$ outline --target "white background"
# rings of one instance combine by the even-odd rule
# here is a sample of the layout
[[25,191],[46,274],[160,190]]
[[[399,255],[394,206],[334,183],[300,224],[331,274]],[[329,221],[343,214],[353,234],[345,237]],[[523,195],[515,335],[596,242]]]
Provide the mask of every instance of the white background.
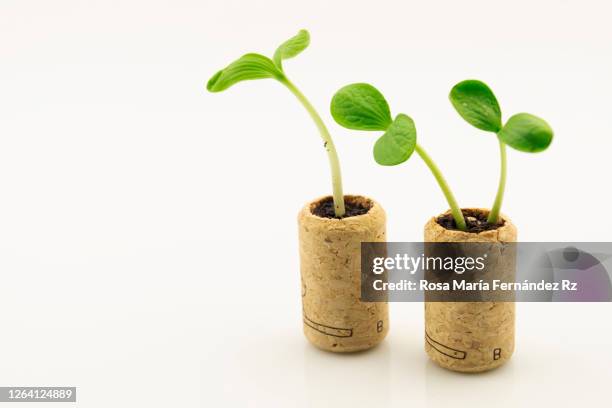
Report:
[[370,152],[377,135],[348,131],[332,123],[327,107],[335,90],[351,82],[372,82],[386,95],[394,114],[405,112],[415,119],[420,141],[443,169],[462,206],[491,206],[497,182],[498,152],[495,137],[468,126],[453,110],[446,96],[454,83],[467,78],[481,78],[495,90],[506,118],[523,110],[544,117],[557,132],[551,149],[536,156],[509,151],[509,178],[504,211],[515,221],[522,241],[612,241],[610,209],[612,54],[611,2],[605,1],[358,1],[215,1],[157,0],[52,1],[0,0],[0,315],[0,385],[77,385],[79,407],[351,406],[607,406],[612,362],[610,304],[519,304],[516,355],[506,367],[483,375],[461,375],[445,371],[428,362],[423,351],[423,304],[392,304],[392,330],[383,345],[369,352],[343,356],[319,352],[302,337],[296,214],[307,201],[330,192],[328,167],[320,139],[303,109],[283,87],[271,80],[242,83],[221,94],[208,94],[203,87],[213,73],[245,52],[273,53],[275,46],[305,27],[312,33],[311,48],[284,66],[289,76],[313,102],[329,125],[341,156],[346,192],[372,196],[387,209],[389,240],[420,241],[425,220],[445,210],[444,198],[418,156],[395,169],[376,166]]

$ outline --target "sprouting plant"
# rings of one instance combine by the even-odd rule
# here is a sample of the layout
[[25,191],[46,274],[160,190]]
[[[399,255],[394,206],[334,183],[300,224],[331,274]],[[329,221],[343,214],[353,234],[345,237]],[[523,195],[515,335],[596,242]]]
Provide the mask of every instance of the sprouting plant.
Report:
[[497,224],[504,196],[507,173],[506,145],[520,151],[534,153],[546,150],[552,141],[553,137],[553,132],[550,126],[542,119],[527,113],[519,113],[509,118],[502,127],[502,115],[497,99],[489,87],[481,81],[475,80],[467,80],[459,83],[452,88],[449,97],[452,104],[461,117],[476,128],[496,134],[499,142],[501,161],[501,170],[498,188],[495,200],[487,220],[489,224]]
[[343,87],[333,96],[331,104],[331,114],[338,124],[349,129],[369,131],[382,131],[386,132],[375,142],[373,151],[375,160],[378,164],[386,166],[395,166],[408,160],[414,151],[421,157],[432,173],[440,187],[450,207],[456,226],[463,231],[468,229],[462,212],[451,190],[437,165],[417,142],[416,128],[413,120],[407,115],[400,113],[392,120],[389,106],[383,95],[374,86],[364,83],[357,83]]
[[272,59],[262,55],[253,53],[246,54],[216,73],[207,83],[207,89],[211,92],[220,92],[241,81],[269,78],[275,79],[289,89],[297,98],[309,114],[317,127],[326,149],[331,170],[333,196],[335,215],[341,218],[345,213],[345,209],[340,166],[338,156],[331,136],[321,117],[309,101],[295,85],[287,78],[282,64],[284,60],[295,57],[308,47],[310,40],[309,33],[305,30],[300,30],[298,34],[280,45],[276,50]]

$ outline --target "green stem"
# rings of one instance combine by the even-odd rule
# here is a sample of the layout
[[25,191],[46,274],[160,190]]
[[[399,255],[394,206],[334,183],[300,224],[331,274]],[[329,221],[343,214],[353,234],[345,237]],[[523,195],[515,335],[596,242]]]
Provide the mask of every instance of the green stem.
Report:
[[499,216],[504,196],[507,174],[507,168],[506,147],[505,143],[499,138],[499,142],[501,162],[501,169],[498,189],[494,203],[487,220],[488,224],[498,224]]
[[336,216],[341,218],[345,213],[345,209],[340,165],[338,156],[331,136],[321,117],[312,105],[296,86],[285,77],[280,80],[297,98],[308,112],[315,123],[320,133],[321,137],[324,141],[324,146],[327,152],[329,162],[331,171],[333,194],[334,207]]
[[438,167],[428,154],[424,151],[422,147],[417,144],[415,148],[416,151],[431,171],[439,185],[450,207],[452,215],[459,230],[466,231],[467,229],[466,222],[459,206],[449,186]]

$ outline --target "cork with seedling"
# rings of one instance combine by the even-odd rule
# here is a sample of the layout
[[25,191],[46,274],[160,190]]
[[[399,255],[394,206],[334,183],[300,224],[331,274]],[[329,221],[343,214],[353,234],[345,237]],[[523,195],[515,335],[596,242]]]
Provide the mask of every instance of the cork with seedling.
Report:
[[[450,95],[451,102],[461,117],[476,128],[495,134],[498,140],[500,151],[500,176],[496,195],[491,209],[473,208],[461,208],[438,166],[418,142],[415,123],[409,116],[401,113],[392,118],[388,104],[383,95],[373,86],[363,83],[351,84],[340,89],[334,96],[331,103],[331,113],[337,123],[349,129],[384,132],[374,144],[373,153],[376,163],[385,166],[394,166],[404,163],[416,152],[430,170],[441,190],[449,207],[448,211],[429,220],[425,227],[425,243],[453,243],[485,242],[498,249],[493,273],[508,274],[515,269],[515,250],[504,251],[504,246],[517,240],[516,228],[507,217],[501,214],[507,176],[507,146],[522,152],[540,152],[547,149],[553,138],[553,131],[545,121],[531,114],[521,113],[511,116],[503,125],[501,110],[494,94],[485,83],[475,80],[468,80],[459,83],[452,88]],[[515,306],[513,302],[428,302],[426,297],[425,308],[425,349],[430,358],[442,367],[461,372],[480,372],[498,367],[510,359],[514,350],[515,328]]]
[[[344,195],[339,158],[331,134],[318,112],[306,97],[288,77],[283,62],[298,55],[310,45],[310,34],[302,29],[297,35],[286,41],[278,47],[271,58],[255,53],[246,54],[216,73],[207,83],[207,89],[211,92],[223,91],[240,82],[248,80],[273,79],[291,92],[308,113],[319,133],[326,151],[331,173],[332,194],[307,203],[299,213],[298,218],[301,280],[302,284],[303,326],[304,334],[311,343],[322,349],[335,352],[349,352],[367,349],[379,344],[388,332],[388,307],[386,303],[369,303],[360,301],[360,249],[362,241],[384,242],[386,237],[386,218],[384,210],[377,202],[364,196]],[[267,218],[269,214],[261,214]]]

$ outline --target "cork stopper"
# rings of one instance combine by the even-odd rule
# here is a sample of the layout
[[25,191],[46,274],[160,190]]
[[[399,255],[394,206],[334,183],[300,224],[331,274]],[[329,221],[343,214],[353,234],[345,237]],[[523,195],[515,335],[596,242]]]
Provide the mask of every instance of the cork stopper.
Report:
[[387,334],[389,326],[387,302],[361,302],[361,242],[386,242],[386,216],[381,206],[373,200],[360,196],[345,196],[345,203],[363,206],[368,209],[365,214],[338,219],[316,216],[314,211],[326,197],[315,200],[305,206],[298,215],[304,334],[311,343],[324,350],[336,352],[352,352],[368,349],[380,343]]
[[[425,302],[425,349],[429,357],[440,366],[454,371],[465,372],[480,372],[490,370],[502,365],[510,359],[514,351],[515,343],[515,302]],[[504,243],[517,242],[517,229],[506,216],[502,215],[502,225],[496,229],[473,233],[446,229],[437,222],[438,217],[432,218],[425,226],[424,242],[467,242]],[[504,269],[494,272],[504,275],[515,272],[516,263],[514,251],[501,252],[495,267]],[[471,211],[489,214],[487,209],[467,209]]]

